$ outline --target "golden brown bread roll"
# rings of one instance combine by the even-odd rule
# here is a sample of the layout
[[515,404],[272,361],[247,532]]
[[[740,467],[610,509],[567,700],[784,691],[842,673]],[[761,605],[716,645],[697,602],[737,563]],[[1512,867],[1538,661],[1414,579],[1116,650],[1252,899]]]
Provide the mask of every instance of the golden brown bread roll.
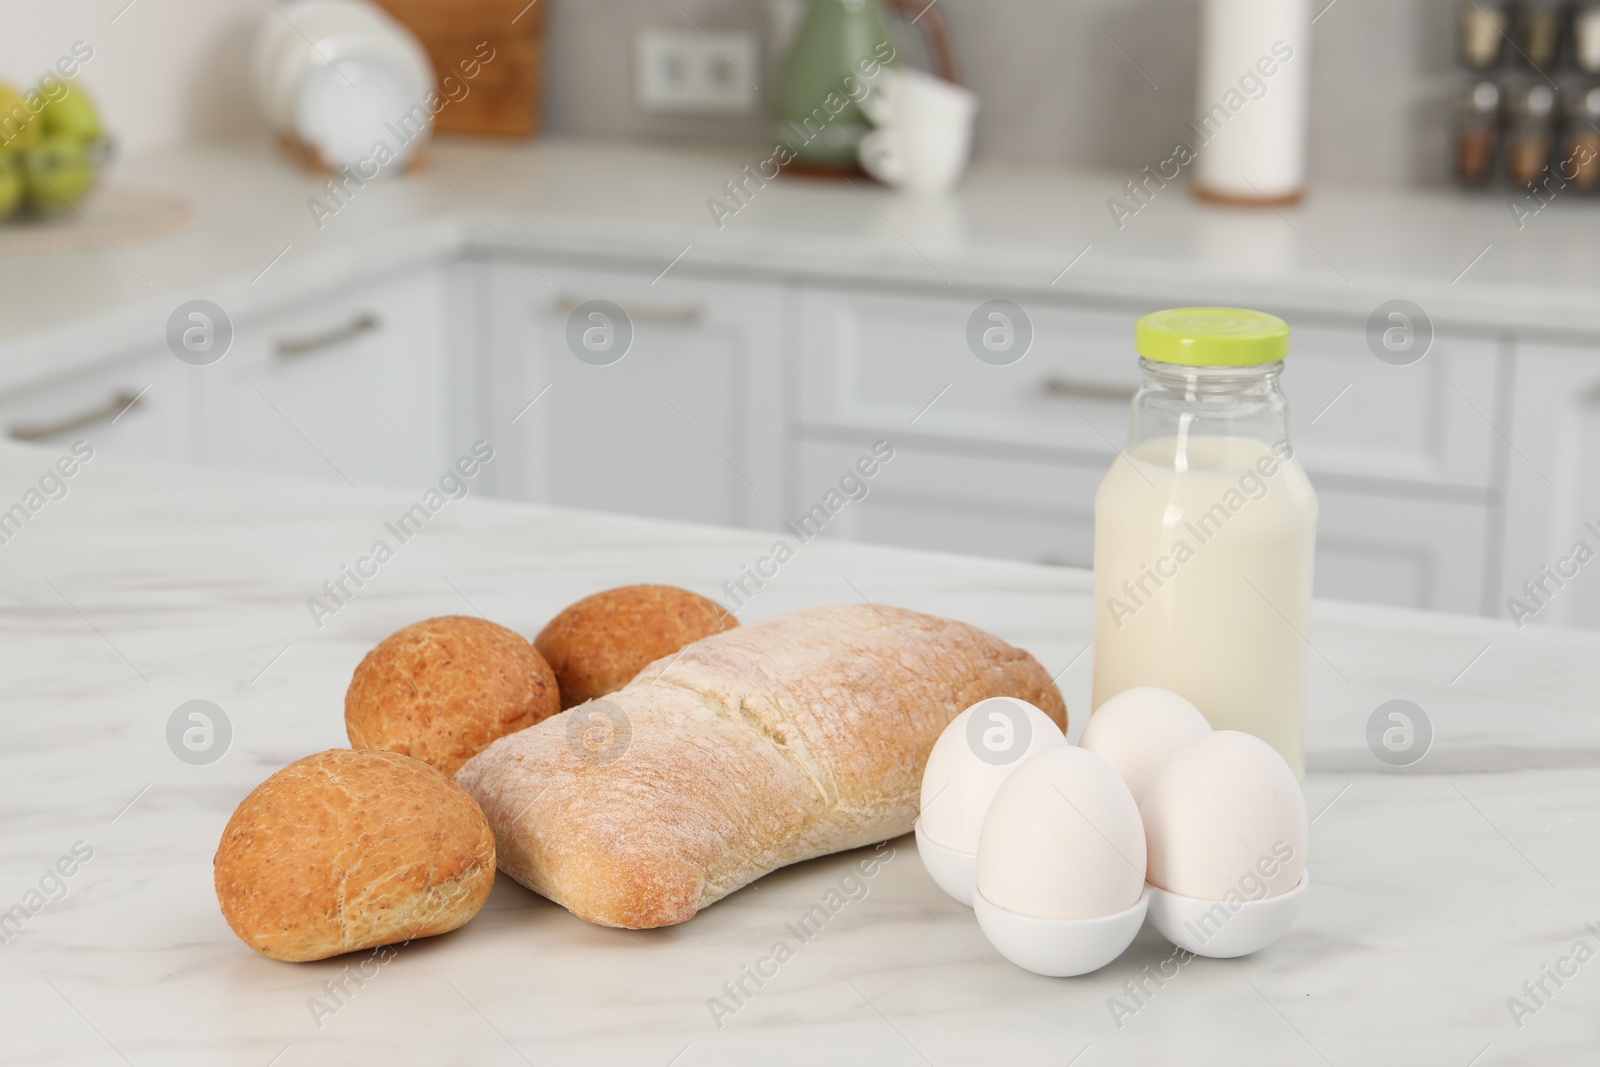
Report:
[[461,769],[456,778],[479,801],[495,832],[501,866],[513,879],[591,922],[634,929],[681,923],[706,906],[780,866],[906,834],[917,816],[923,767],[939,734],[962,710],[988,697],[1012,696],[1034,703],[1065,731],[1067,710],[1049,673],[1028,653],[967,624],[897,608],[858,604],[790,612],[703,639],[678,655],[653,664],[622,690],[493,743]]
[[418,760],[390,752],[336,749],[299,759],[268,778],[239,805],[226,827],[214,863],[215,888],[222,911],[232,930],[251,947],[279,961],[306,961],[451,931],[470,921],[488,897],[496,871],[494,839],[482,811],[459,784]]
[[527,640],[508,628],[473,616],[444,616],[413,624],[386,638],[365,657],[354,672],[344,703],[347,734],[353,748],[383,749],[419,758],[448,775],[498,737],[530,726],[561,710],[556,678],[549,665]]
[[718,603],[682,588],[644,584],[615,588],[581,599],[559,613],[534,640],[534,645],[554,670],[560,689],[562,710],[621,689],[651,662],[674,653],[695,640],[738,626],[738,620]]

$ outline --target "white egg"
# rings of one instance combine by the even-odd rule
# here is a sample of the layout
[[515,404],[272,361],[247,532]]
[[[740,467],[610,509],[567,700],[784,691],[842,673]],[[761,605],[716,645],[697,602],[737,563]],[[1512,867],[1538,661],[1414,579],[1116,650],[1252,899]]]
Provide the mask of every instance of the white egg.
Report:
[[1170,757],[1193,740],[1210,732],[1212,728],[1204,716],[1192,703],[1170,690],[1145,686],[1126,690],[1108,699],[1092,714],[1078,743],[1103,758],[1122,776],[1137,803],[1141,803],[1150,781]]
[[922,779],[920,811],[921,831],[938,844],[967,853],[975,853],[985,812],[1001,784],[1025,758],[1046,748],[1068,744],[1060,727],[1038,708],[1020,699],[1001,697],[984,700],[966,709],[945,728],[930,754]]
[[1293,771],[1272,746],[1253,735],[1235,731],[1217,731],[1192,741],[1167,762],[1148,787],[1141,809],[1148,843],[1150,883],[1173,893],[1203,900],[1258,900],[1282,894],[1296,887],[1305,868],[1309,831],[1305,802]]
[[978,846],[977,889],[992,904],[1022,916],[1043,919],[1091,919],[1117,914],[1137,904],[1143,891],[1146,871],[1146,846],[1139,811],[1120,776],[1103,759],[1079,746],[1052,747],[1025,760],[1000,787],[984,820]]

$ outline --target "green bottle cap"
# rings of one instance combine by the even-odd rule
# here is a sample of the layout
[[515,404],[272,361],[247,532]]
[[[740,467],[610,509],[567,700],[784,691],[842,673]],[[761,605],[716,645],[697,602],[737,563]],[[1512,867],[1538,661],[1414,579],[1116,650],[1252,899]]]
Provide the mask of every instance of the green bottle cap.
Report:
[[1136,348],[1148,360],[1191,366],[1252,366],[1280,361],[1288,355],[1290,328],[1282,318],[1265,313],[1235,308],[1189,307],[1154,312],[1139,319],[1136,328]]

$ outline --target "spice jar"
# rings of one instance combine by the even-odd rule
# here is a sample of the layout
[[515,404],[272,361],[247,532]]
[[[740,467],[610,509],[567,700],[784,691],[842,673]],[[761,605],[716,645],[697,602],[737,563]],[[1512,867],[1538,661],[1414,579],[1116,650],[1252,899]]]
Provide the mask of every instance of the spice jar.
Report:
[[1511,102],[1511,125],[1507,140],[1507,174],[1512,183],[1520,187],[1537,184],[1542,180],[1551,159],[1555,141],[1555,91],[1546,83],[1533,83],[1514,93]]
[[1456,177],[1463,185],[1486,186],[1494,176],[1499,140],[1501,93],[1499,86],[1493,80],[1483,80],[1469,86],[1462,92],[1457,104],[1456,128],[1454,138],[1454,167]]
[[1600,74],[1600,2],[1579,4],[1574,12],[1572,21],[1573,59],[1576,66],[1585,73]]
[[1567,124],[1561,154],[1560,177],[1570,183],[1575,190],[1586,193],[1600,192],[1600,86],[1594,86],[1572,100],[1567,107]]
[[1508,3],[1474,0],[1462,0],[1458,18],[1461,58],[1464,65],[1473,70],[1488,70],[1499,66],[1503,54],[1509,22],[1509,7]]
[[1554,70],[1560,60],[1563,7],[1557,0],[1525,0],[1518,7],[1515,36],[1518,55],[1524,63],[1542,72]]

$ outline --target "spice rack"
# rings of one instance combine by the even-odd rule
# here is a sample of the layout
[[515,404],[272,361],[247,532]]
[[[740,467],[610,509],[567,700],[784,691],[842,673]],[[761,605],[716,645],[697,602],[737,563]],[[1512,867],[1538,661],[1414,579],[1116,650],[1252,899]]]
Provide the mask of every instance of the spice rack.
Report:
[[1563,188],[1591,194],[1600,193],[1600,1],[1522,0],[1518,2],[1463,0],[1457,14],[1458,61],[1465,72],[1455,103],[1452,167],[1456,181],[1469,188],[1505,188],[1552,193]]

